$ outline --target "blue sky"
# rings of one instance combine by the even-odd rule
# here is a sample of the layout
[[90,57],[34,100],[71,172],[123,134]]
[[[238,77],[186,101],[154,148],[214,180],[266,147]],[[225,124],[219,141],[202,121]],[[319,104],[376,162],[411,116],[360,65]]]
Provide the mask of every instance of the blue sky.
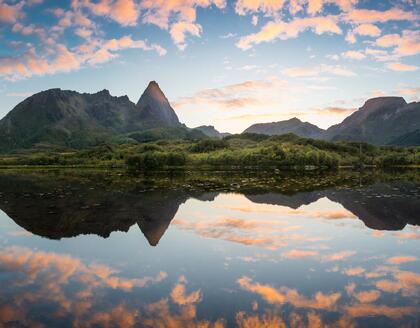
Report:
[[419,26],[420,4],[413,0],[388,1],[348,0],[279,0],[94,0],[51,1],[45,0],[0,0],[0,118],[27,96],[45,89],[58,88],[89,92],[107,89],[115,96],[126,95],[135,103],[150,80],[156,80],[170,100],[181,120],[192,127],[208,123],[223,131],[240,132],[254,122],[269,122],[297,117],[325,128],[339,122],[371,97],[386,95],[401,95],[408,101],[418,101],[420,97],[420,31]]

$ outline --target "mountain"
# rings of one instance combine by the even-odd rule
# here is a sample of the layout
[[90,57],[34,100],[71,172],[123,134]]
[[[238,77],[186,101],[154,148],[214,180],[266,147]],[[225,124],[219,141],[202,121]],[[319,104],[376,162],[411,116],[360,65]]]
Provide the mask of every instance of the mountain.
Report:
[[228,133],[221,133],[217,130],[216,130],[214,126],[208,125],[202,125],[204,126],[200,126],[193,129],[196,130],[198,130],[205,134],[208,137],[213,138],[217,138],[221,139],[232,134]]
[[307,122],[303,122],[296,118],[293,118],[288,120],[276,122],[268,123],[263,123],[255,124],[247,128],[243,133],[251,133],[271,135],[280,135],[289,133],[293,133],[301,137],[313,138],[317,139],[322,137],[324,130],[314,125]]
[[[383,145],[391,143],[404,145],[404,134],[408,138],[413,139],[409,135],[420,129],[420,102],[414,102],[409,104],[401,97],[379,97],[367,100],[364,105],[348,117],[341,123],[330,127],[326,132],[324,137],[328,140],[336,141],[339,140],[346,140],[363,141],[374,144]],[[418,145],[420,143],[413,143]]]
[[389,141],[389,145],[409,146],[416,146],[420,145],[420,129],[413,131],[402,135],[394,139],[390,142]]
[[141,120],[146,121],[149,126],[156,127],[169,126],[167,127],[182,126],[175,112],[171,106],[168,100],[162,91],[159,86],[155,81],[151,81],[137,103],[137,107],[141,112],[140,116]]
[[325,131],[307,122],[303,122],[296,118],[284,121],[269,123],[254,124],[245,130],[244,133],[253,133],[271,135],[279,135],[289,133],[293,133],[302,137],[335,141],[362,141],[377,145],[386,145],[413,146],[420,145],[420,102],[407,103],[402,97],[378,97],[367,100],[364,105],[337,125],[332,126]]
[[127,134],[154,128],[172,128],[187,129],[181,123],[157,83],[153,81],[149,85],[136,105],[126,96],[114,97],[106,90],[91,94],[59,89],[51,89],[36,94],[21,102],[0,121],[0,151],[7,151],[44,146],[80,148],[99,144],[103,142],[128,141]]

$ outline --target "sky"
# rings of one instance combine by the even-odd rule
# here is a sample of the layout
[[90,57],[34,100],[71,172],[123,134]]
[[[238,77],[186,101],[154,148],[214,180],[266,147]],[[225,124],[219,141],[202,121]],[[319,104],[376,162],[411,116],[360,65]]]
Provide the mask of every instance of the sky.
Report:
[[151,80],[156,80],[170,101],[181,121],[191,127],[202,125],[214,125],[219,131],[237,133],[254,123],[279,121],[296,117],[325,128],[340,122],[370,98],[380,96],[403,96],[407,102],[420,101],[420,0],[379,1],[361,0],[69,0],[0,0],[0,119],[26,97],[46,89],[59,88],[91,93],[107,88],[113,96],[127,95],[133,102],[137,101]]

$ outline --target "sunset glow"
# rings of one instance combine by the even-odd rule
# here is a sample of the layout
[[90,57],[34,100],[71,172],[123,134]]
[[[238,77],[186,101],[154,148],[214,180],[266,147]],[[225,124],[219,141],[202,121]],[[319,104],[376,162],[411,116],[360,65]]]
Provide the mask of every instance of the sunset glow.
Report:
[[135,103],[150,80],[156,80],[169,98],[181,121],[190,127],[206,124],[214,125],[219,131],[241,132],[253,123],[277,121],[297,117],[326,128],[341,121],[371,97],[382,95],[402,95],[408,102],[419,99],[420,36],[419,27],[419,5],[417,1],[301,0],[280,1],[264,0],[98,0],[47,1],[39,0],[0,0],[0,71],[1,87],[0,118],[28,95],[50,88],[68,89],[83,92],[95,92],[107,88],[113,96],[127,95]]

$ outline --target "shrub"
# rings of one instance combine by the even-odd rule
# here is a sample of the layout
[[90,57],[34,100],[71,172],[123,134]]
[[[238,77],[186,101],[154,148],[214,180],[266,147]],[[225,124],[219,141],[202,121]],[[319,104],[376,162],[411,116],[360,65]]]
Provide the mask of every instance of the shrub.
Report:
[[211,139],[205,139],[197,142],[190,147],[190,151],[196,153],[209,152],[227,148],[228,146],[227,142],[225,140]]

